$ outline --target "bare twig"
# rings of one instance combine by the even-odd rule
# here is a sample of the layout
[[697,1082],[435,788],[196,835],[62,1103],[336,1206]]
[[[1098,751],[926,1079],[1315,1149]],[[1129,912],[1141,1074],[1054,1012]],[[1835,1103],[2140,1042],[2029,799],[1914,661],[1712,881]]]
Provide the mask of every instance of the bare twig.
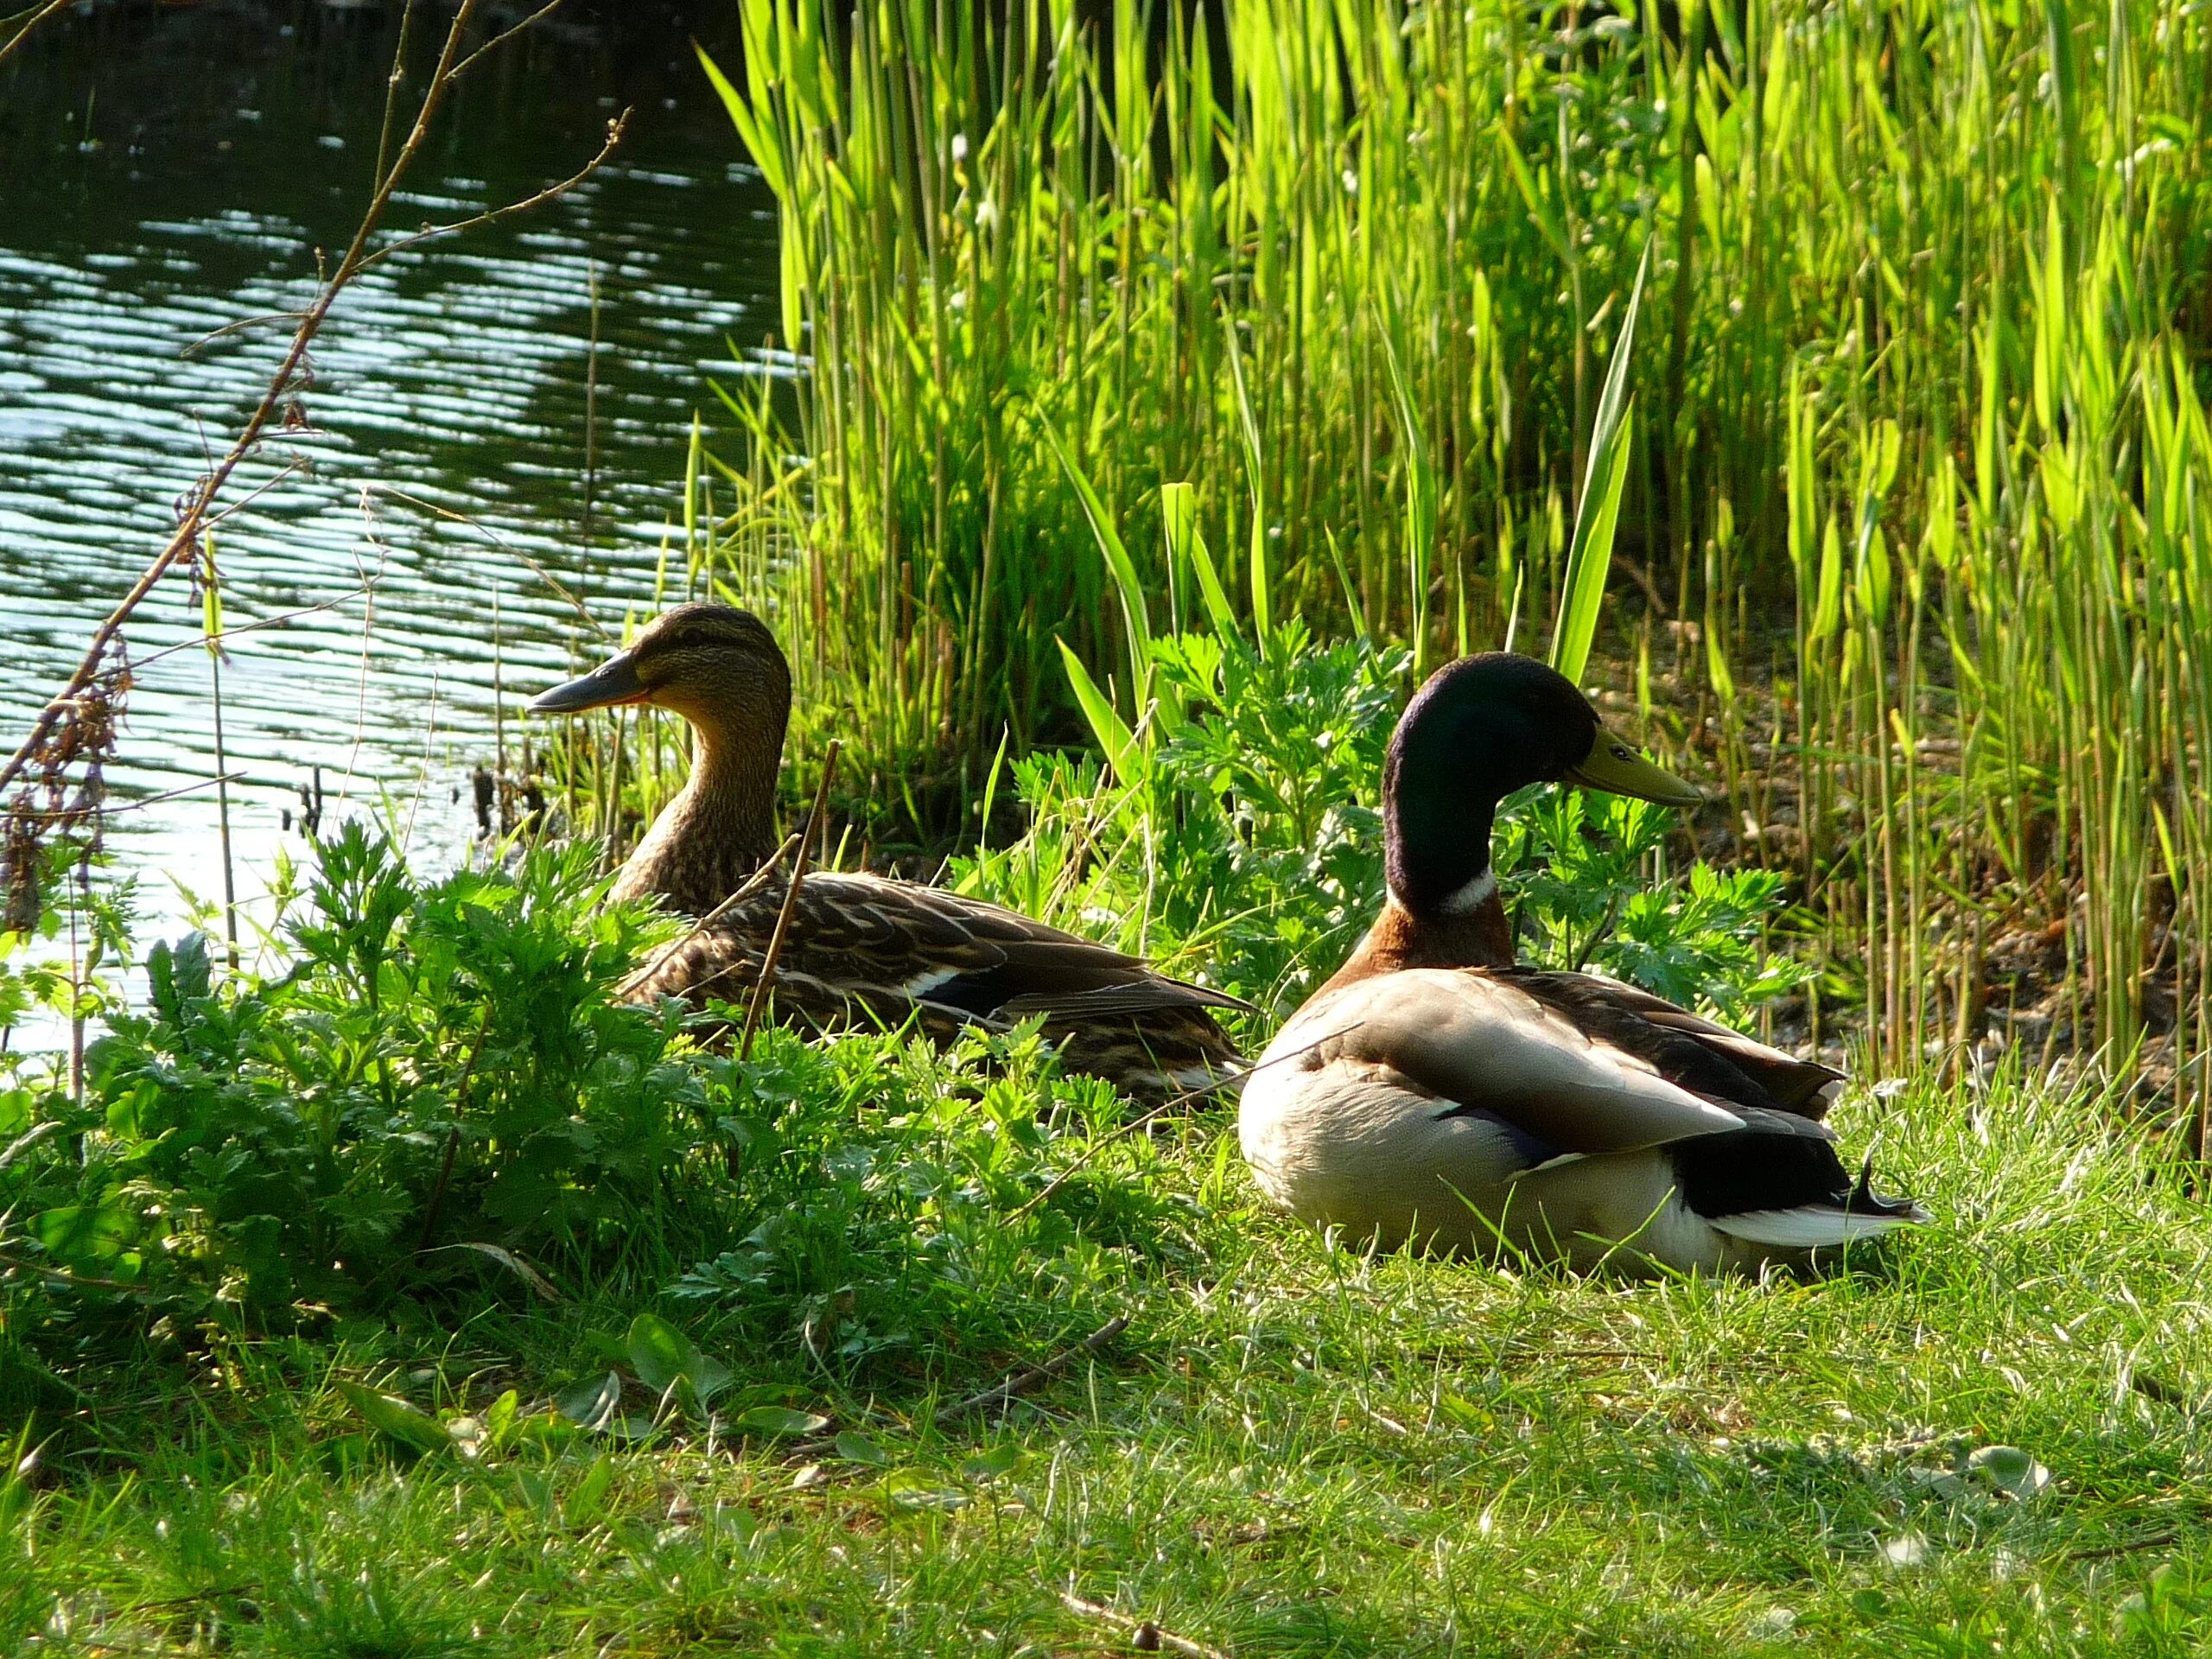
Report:
[[5,1170],[20,1157],[63,1127],[61,1120],[50,1119],[32,1128],[17,1137],[0,1152],[0,1170]]
[[485,536],[491,543],[526,568],[575,611],[582,622],[601,639],[609,638],[609,632],[595,617],[582,599],[540,562],[502,537],[496,529],[466,513],[412,494],[388,484],[378,483],[364,486],[364,496],[389,497],[470,528]]
[[[1131,1322],[1127,1316],[1116,1316],[1068,1349],[1040,1363],[1014,1372],[989,1388],[939,1408],[931,1420],[938,1428],[949,1427],[973,1411],[995,1405],[1002,1406],[1031,1392],[1065,1372],[1079,1358],[1102,1351],[1126,1331]],[[832,1433],[794,1443],[786,1448],[786,1456],[802,1459],[815,1459],[835,1449],[837,1437]]]
[[402,238],[365,257],[357,269],[365,270],[391,255],[424,241],[484,226],[542,205],[569,193],[596,172],[619,144],[632,111],[627,108],[609,121],[605,142],[598,153],[574,175],[530,196],[452,223],[428,227]]
[[181,359],[190,359],[209,344],[234,334],[275,323],[284,323],[296,327],[307,314],[299,310],[289,310],[238,319],[213,329],[181,348],[178,354]]
[[2181,1535],[2178,1530],[2166,1530],[2119,1543],[2066,1552],[2060,1559],[2069,1563],[2112,1559],[2143,1550],[2166,1547],[2177,1541]]
[[456,80],[467,73],[478,61],[512,39],[534,26],[564,3],[564,0],[547,0],[545,3],[487,41],[471,54],[454,69],[452,78]]
[[[124,812],[141,810],[220,785],[245,780],[249,775],[245,770],[224,773],[113,807],[103,803],[100,809],[102,817],[111,817]],[[80,809],[68,808],[22,811],[17,816],[41,822],[65,822],[83,817]]]
[[838,762],[841,741],[833,739],[828,747],[810,816],[801,830],[791,877],[751,997],[738,1051],[741,1060],[748,1057],[768,991],[794,915],[808,867],[810,852],[823,823],[828,793]]
[[1186,1659],[1230,1659],[1224,1651],[1161,1628],[1154,1620],[1135,1618],[1070,1590],[1062,1592],[1060,1600],[1069,1611],[1124,1631],[1130,1637],[1132,1648],[1140,1652],[1171,1652],[1186,1656]]
[[558,1291],[542,1272],[515,1253],[498,1245],[479,1241],[466,1241],[449,1245],[436,1247],[418,1254],[430,1255],[459,1250],[468,1251],[483,1256],[506,1268],[522,1281],[533,1294],[545,1303],[556,1305],[563,1300]]
[[[778,865],[795,850],[802,832],[794,832],[787,836],[778,850],[750,878],[704,916],[688,932],[661,949],[617,986],[615,998],[623,999],[667,962],[674,953],[705,932],[736,906],[754,895],[772,880]],[[726,967],[696,983],[702,984],[728,970]]]
[[1070,1348],[1052,1357],[1012,1375],[995,1385],[940,1409],[933,1419],[938,1427],[946,1427],[974,1410],[1003,1406],[1059,1376],[1081,1357],[1098,1352],[1119,1337],[1130,1325],[1128,1317],[1118,1314]]
[[47,0],[47,3],[36,8],[14,35],[0,44],[0,63],[3,63],[35,29],[65,9],[73,0]]
[[69,1285],[73,1287],[96,1289],[113,1294],[143,1296],[149,1294],[146,1287],[91,1275],[79,1274],[54,1264],[31,1262],[5,1251],[0,1251],[0,1265]]
[[[371,259],[370,245],[406,173],[427,139],[432,121],[453,86],[457,70],[475,58],[463,55],[463,45],[481,0],[460,0],[414,121],[387,168],[381,168],[373,195],[341,259],[303,314],[281,363],[236,439],[188,494],[176,530],[94,633],[84,655],[60,695],[41,709],[23,742],[0,767],[0,792],[13,785],[41,752],[65,709],[96,679],[110,644],[131,614],[172,569],[194,556],[216,498],[289,402],[314,340],[340,296]],[[493,217],[542,202],[579,182],[603,161],[619,131],[619,121],[610,132],[609,143],[582,173],[509,209],[494,210]],[[63,0],[54,0],[0,50],[0,59],[14,49],[33,25],[62,9]]]
[[229,774],[225,729],[221,671],[224,656],[221,589],[216,538],[212,528],[204,540],[201,569],[207,622],[206,642],[210,670],[219,832],[224,893],[224,911],[228,971],[235,976],[240,969],[233,841],[228,782]]
[[[224,639],[270,628],[281,627],[302,618],[331,611],[359,598],[369,597],[375,578],[371,578],[371,585],[358,587],[324,601],[234,626],[226,623],[223,633]],[[135,661],[134,669],[139,672],[169,656],[208,645],[213,637],[204,632],[156,651]]]

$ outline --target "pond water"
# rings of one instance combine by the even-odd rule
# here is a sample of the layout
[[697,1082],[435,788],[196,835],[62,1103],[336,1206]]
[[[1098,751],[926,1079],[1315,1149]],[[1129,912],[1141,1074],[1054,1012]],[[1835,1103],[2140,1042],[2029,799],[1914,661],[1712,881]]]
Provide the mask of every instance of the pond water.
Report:
[[[451,862],[474,829],[467,773],[493,753],[496,684],[509,710],[600,647],[550,575],[609,630],[652,598],[667,518],[679,511],[691,416],[712,416],[709,378],[760,371],[732,361],[775,327],[773,207],[690,54],[692,33],[734,58],[714,19],[608,0],[596,16],[575,1],[474,74],[439,124],[386,224],[397,231],[454,219],[531,194],[580,167],[624,105],[637,111],[618,157],[567,197],[496,226],[399,252],[352,288],[315,345],[303,427],[283,432],[234,480],[217,543],[231,640],[220,690],[240,898],[258,894],[303,786],[320,767],[331,817],[388,800],[419,862]],[[55,19],[0,69],[0,751],[10,750],[175,523],[176,503],[243,422],[289,341],[285,324],[213,332],[307,303],[321,250],[342,249],[367,198],[397,27],[396,10],[297,3],[90,8]],[[220,895],[211,669],[191,582],[181,577],[151,595],[126,632],[136,673],[111,784],[110,844],[156,927],[173,931],[189,893]],[[429,58],[443,17],[424,8],[414,56]]]

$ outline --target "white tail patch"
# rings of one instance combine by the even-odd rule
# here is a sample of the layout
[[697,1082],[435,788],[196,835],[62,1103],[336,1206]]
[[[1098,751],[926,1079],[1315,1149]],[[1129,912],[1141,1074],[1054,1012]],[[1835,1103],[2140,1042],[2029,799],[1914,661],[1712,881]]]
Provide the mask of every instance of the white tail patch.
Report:
[[1747,1243],[1781,1248],[1807,1249],[1838,1246],[1859,1238],[1877,1236],[1901,1226],[1916,1224],[1927,1218],[1924,1213],[1884,1215],[1849,1211],[1827,1205],[1810,1205],[1790,1208],[1747,1211],[1725,1216],[1700,1217],[1714,1230]]

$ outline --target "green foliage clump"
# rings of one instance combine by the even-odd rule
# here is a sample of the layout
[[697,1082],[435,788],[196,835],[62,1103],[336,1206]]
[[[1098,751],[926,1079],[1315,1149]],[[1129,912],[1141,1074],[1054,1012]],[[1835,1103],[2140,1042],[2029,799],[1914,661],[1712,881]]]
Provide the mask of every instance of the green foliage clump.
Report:
[[736,1151],[728,1167],[735,1203],[722,1226],[729,1243],[681,1275],[670,1288],[677,1300],[711,1306],[757,1341],[793,1344],[842,1373],[874,1360],[908,1363],[938,1348],[995,1347],[1031,1321],[1097,1320],[1097,1300],[1133,1270],[1195,1261],[1198,1213],[1187,1199],[1145,1180],[1160,1152],[1141,1136],[1117,1145],[1105,1159],[1072,1166],[1071,1154],[1111,1138],[1127,1108],[1103,1082],[1040,1071],[1035,1040],[978,1036],[949,1056],[889,1035],[858,1035],[820,1045],[780,1031],[766,1037],[749,1060],[728,1063],[729,1097],[742,1111],[725,1124]]
[[1232,636],[1185,632],[1152,642],[1158,706],[1177,709],[1171,735],[1125,747],[1112,778],[1094,760],[1046,754],[1016,764],[1014,779],[1032,824],[1014,844],[953,862],[958,887],[1149,953],[1173,969],[1285,1013],[1348,952],[1371,918],[1380,893],[1382,831],[1376,792],[1382,758],[1410,662],[1407,653],[1345,642],[1315,645],[1301,623],[1289,623],[1258,649]]
[[1629,798],[1540,786],[1516,796],[1501,813],[1492,853],[1523,960],[1545,967],[1606,973],[1688,1007],[1703,1007],[1725,1018],[1739,1017],[1805,982],[1812,970],[1793,958],[1768,951],[1764,931],[1783,906],[1786,877],[1750,867],[1723,870],[1700,861],[1675,880],[1657,879],[1678,816],[1669,808]]
[[607,995],[658,925],[634,910],[594,910],[600,891],[586,850],[531,852],[515,872],[467,871],[424,885],[410,875],[389,842],[354,826],[324,845],[305,912],[289,931],[293,959],[279,976],[216,986],[204,937],[156,946],[147,957],[147,1006],[111,1014],[111,1033],[91,1047],[74,1155],[30,1160],[0,1178],[46,1261],[69,1274],[197,1311],[223,1306],[264,1318],[293,1303],[349,1300],[384,1284],[423,1247],[457,1239],[540,1251],[587,1241],[653,1200],[701,1094],[685,1071],[667,1063],[668,1022]]
[[1116,1138],[1127,1106],[1098,1079],[1058,1077],[1033,1032],[977,1033],[948,1054],[903,1033],[858,1033],[825,1043],[770,1027],[743,1059],[691,1042],[677,1003],[643,1008],[617,1000],[619,981],[668,924],[637,906],[607,906],[586,849],[529,851],[512,868],[418,880],[385,838],[353,827],[322,845],[275,975],[220,976],[200,934],[148,953],[143,1007],[116,1007],[88,1057],[81,1104],[54,1080],[14,1115],[41,1130],[0,1169],[0,1386],[73,1390],[149,1333],[268,1334],[288,1328],[416,1329],[439,1308],[480,1301],[486,1274],[510,1300],[549,1306],[567,1285],[622,1277],[646,1296],[666,1293],[734,1339],[847,1376],[888,1367],[930,1371],[962,1355],[1052,1338],[1135,1274],[1195,1259],[1195,1206],[1142,1177],[1160,1154],[1149,1137]]

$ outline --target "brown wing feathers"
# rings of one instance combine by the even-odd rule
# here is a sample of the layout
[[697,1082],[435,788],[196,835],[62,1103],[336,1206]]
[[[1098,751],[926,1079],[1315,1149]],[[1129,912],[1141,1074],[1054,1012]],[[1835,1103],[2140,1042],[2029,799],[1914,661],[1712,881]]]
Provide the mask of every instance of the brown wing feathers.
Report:
[[1783,1112],[1818,1122],[1829,1105],[1823,1092],[1844,1074],[1815,1062],[1802,1061],[1627,984],[1585,974],[1517,969],[1497,971],[1497,976],[1560,1013],[1592,1038],[1643,1060],[1678,1085],[1724,1104]]
[[[864,874],[823,873],[804,881],[772,987],[779,1011],[823,1026],[859,1023],[895,1027],[918,1015],[924,1029],[942,1039],[970,1021],[1003,1028],[1031,1015],[1045,1015],[1045,1033],[1068,1069],[1096,1072],[1142,1094],[1231,1074],[1239,1058],[1207,1009],[1246,1007],[1239,1000],[1158,974],[1136,959],[981,901]],[[754,984],[786,884],[771,880],[666,950],[630,984],[634,1001],[675,995],[695,1002],[742,1001]]]

